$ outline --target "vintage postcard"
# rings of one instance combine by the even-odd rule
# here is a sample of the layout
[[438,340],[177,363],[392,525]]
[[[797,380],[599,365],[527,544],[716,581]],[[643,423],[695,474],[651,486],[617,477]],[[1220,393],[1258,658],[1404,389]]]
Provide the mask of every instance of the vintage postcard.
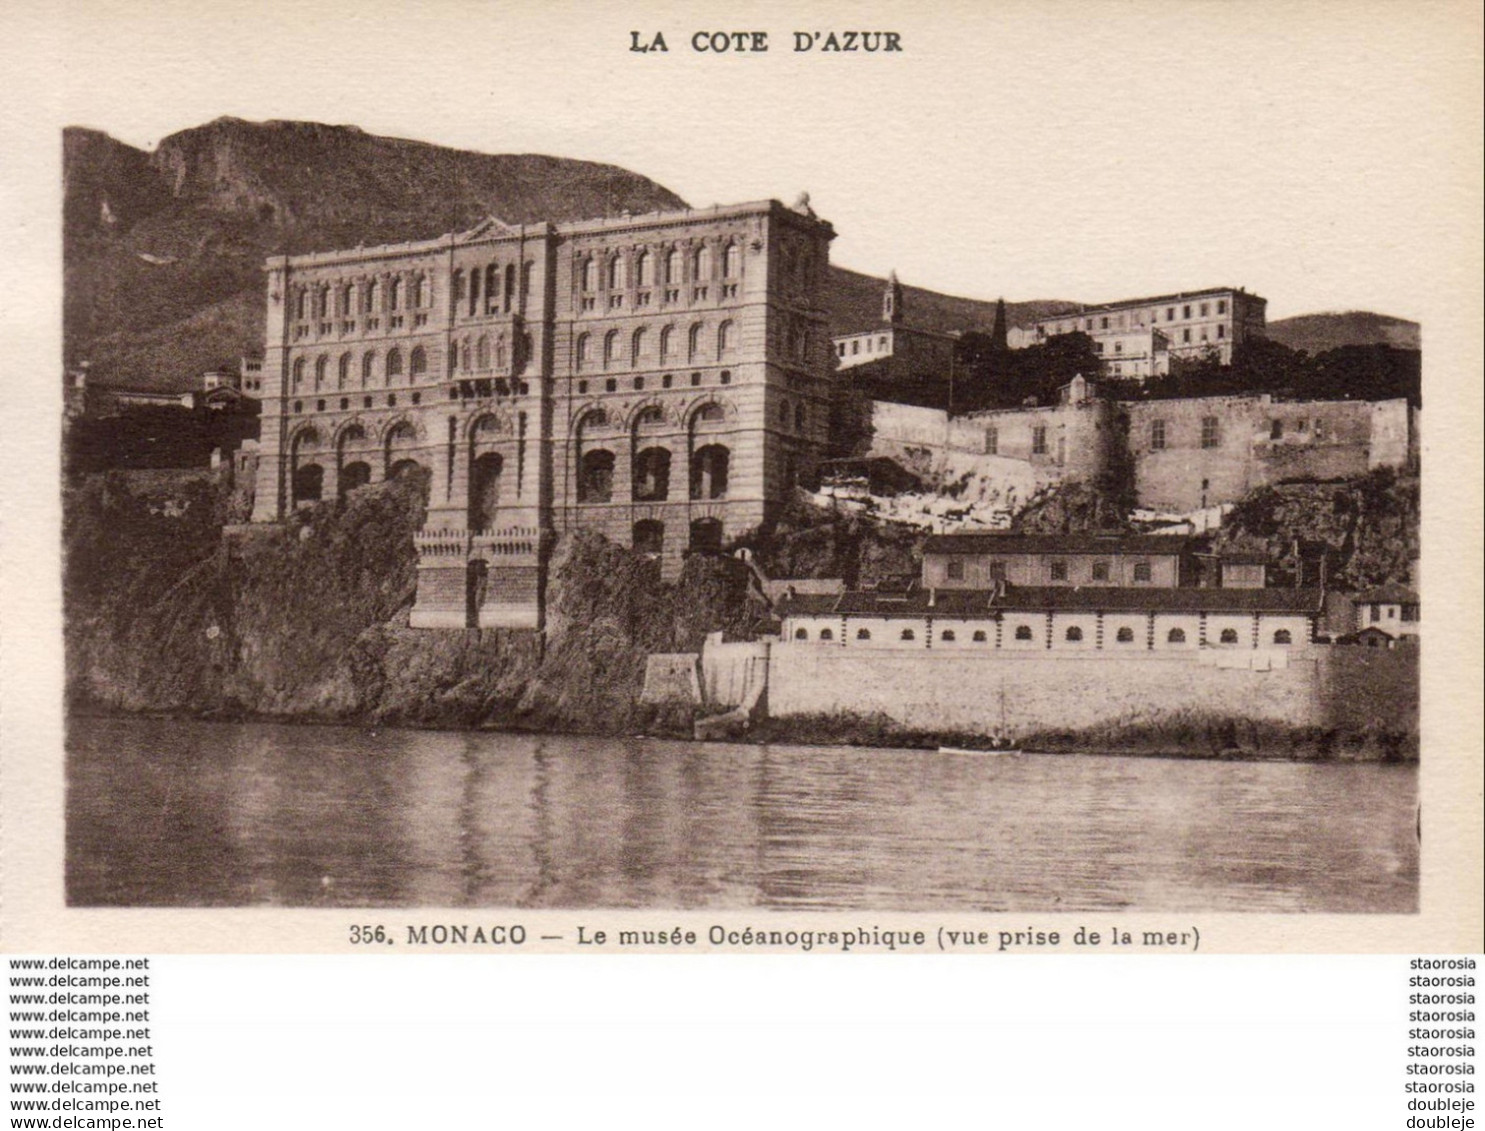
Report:
[[4,17],[33,42],[31,114],[11,121],[22,363],[5,455],[4,947],[13,950],[661,952],[1475,951],[1481,949],[1480,498],[1480,14],[1466,5],[1125,5],[689,6],[432,4],[352,22],[284,3],[243,10],[93,5]]

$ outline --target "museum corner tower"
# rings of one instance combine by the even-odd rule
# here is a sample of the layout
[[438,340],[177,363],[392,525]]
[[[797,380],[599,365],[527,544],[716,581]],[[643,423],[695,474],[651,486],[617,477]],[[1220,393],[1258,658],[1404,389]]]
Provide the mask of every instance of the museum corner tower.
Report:
[[296,507],[339,497],[367,483],[416,472],[427,478],[428,508],[418,544],[418,595],[410,620],[414,627],[539,627],[546,558],[555,534],[586,528],[656,557],[670,576],[689,550],[712,550],[771,516],[799,482],[811,480],[826,447],[833,356],[824,307],[832,229],[802,198],[791,208],[774,201],[514,227],[493,219],[435,240],[269,259],[261,455],[253,520],[279,521]]

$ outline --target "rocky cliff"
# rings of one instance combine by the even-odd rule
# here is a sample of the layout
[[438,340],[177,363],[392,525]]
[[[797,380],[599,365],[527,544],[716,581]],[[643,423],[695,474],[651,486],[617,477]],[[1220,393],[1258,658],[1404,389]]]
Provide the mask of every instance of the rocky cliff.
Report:
[[[355,491],[343,504],[326,503],[299,513],[285,526],[256,528],[222,539],[223,524],[243,518],[243,503],[204,473],[111,473],[75,481],[64,504],[67,693],[71,708],[412,725],[522,727],[626,734],[665,723],[637,702],[649,652],[696,650],[707,633],[721,629],[743,634],[756,627],[760,610],[748,598],[746,579],[729,560],[693,556],[674,585],[661,583],[655,563],[589,534],[560,541],[552,562],[545,647],[533,633],[410,630],[406,619],[415,591],[413,534],[423,519],[419,484],[396,481]],[[688,733],[689,718],[669,721]]]

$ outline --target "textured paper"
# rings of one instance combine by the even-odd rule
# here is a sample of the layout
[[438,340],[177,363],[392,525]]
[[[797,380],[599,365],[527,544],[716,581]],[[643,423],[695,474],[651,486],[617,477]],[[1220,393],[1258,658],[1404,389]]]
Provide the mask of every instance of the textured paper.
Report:
[[[1269,319],[1322,310],[1366,309],[1420,321],[1424,342],[1422,599],[1429,605],[1424,664],[1420,910],[1418,915],[1121,915],[1142,929],[1201,927],[1204,951],[1477,951],[1482,948],[1481,529],[1481,13],[1469,3],[1285,5],[1276,2],[883,6],[436,3],[403,5],[20,3],[1,15],[8,94],[3,106],[6,392],[2,455],[4,574],[0,735],[4,949],[11,951],[342,951],[354,911],[66,909],[62,898],[63,807],[58,490],[61,127],[90,125],[138,147],[222,115],[325,121],[482,152],[538,152],[610,162],[649,176],[698,206],[811,192],[815,208],[838,229],[832,262],[955,295],[1100,301],[1208,285],[1245,285],[1269,298]],[[529,930],[571,936],[575,925],[758,923],[759,913],[522,912]],[[904,51],[877,55],[792,52],[793,31],[896,30]],[[767,30],[768,53],[696,53],[694,31]],[[1102,915],[975,916],[987,927],[1070,927]],[[490,921],[487,913],[395,910],[374,917],[389,924]],[[769,926],[855,926],[862,917],[770,914]],[[944,915],[872,915],[874,927],[932,927]],[[630,52],[631,31],[665,34],[668,54]]]

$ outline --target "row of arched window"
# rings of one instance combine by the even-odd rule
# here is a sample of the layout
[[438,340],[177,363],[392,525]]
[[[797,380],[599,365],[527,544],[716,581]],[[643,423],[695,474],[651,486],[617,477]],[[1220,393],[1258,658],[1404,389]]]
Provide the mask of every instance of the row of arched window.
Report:
[[[379,378],[389,383],[407,374],[412,380],[428,373],[429,363],[427,349],[417,345],[405,356],[400,348],[392,348],[383,356],[372,350],[361,354],[358,363],[351,352],[344,352],[335,359],[333,374],[334,387],[339,390],[352,387],[358,378],[360,388],[369,387]],[[295,359],[291,367],[292,391],[299,392],[311,387],[315,391],[329,388],[332,377],[330,354],[321,354],[313,359],[312,369],[308,358],[302,356]],[[312,373],[313,385],[307,385]]]
[[578,263],[577,274],[581,290],[587,294],[601,290],[622,291],[630,287],[645,288],[654,286],[677,287],[688,281],[694,283],[708,283],[715,278],[714,265],[720,261],[722,279],[737,279],[742,269],[741,247],[736,240],[727,240],[715,257],[711,245],[701,244],[685,252],[677,246],[656,251],[644,247],[636,253],[613,252],[586,255]]
[[501,266],[495,263],[463,269],[456,269],[452,276],[452,300],[455,312],[469,315],[507,313],[519,307],[518,296],[524,298],[529,292],[533,261],[527,260],[519,266],[519,281],[517,264],[512,263]]
[[[726,499],[730,464],[730,450],[723,445],[712,444],[699,447],[690,457],[689,498],[694,501]],[[636,453],[632,462],[631,499],[635,502],[662,502],[669,500],[672,456],[668,448],[648,447]],[[583,452],[578,460],[577,501],[585,504],[613,502],[616,455],[608,449],[597,448]]]
[[457,372],[471,373],[512,368],[519,372],[532,353],[532,340],[529,334],[523,332],[516,335],[514,342],[508,344],[506,335],[502,333],[493,337],[482,334],[475,338],[465,337],[453,344],[448,358],[448,371],[451,375]]
[[[1293,643],[1291,630],[1278,628],[1272,635],[1274,645],[1288,645]],[[1028,625],[1020,625],[1015,628],[1014,637],[1017,641],[1030,641],[1035,638],[1033,628]],[[1176,626],[1167,633],[1167,643],[1184,644],[1187,638],[1184,630]],[[1134,630],[1126,626],[1118,629],[1115,640],[1119,643],[1133,643],[1135,639]],[[1067,628],[1064,638],[1069,642],[1080,642],[1085,638],[1081,627],[1074,625]],[[1236,629],[1223,629],[1219,638],[1221,644],[1237,644],[1240,638]],[[857,640],[868,641],[872,639],[871,629],[860,626],[854,635]],[[956,642],[956,629],[942,629],[939,640],[946,642]],[[898,639],[911,642],[917,638],[913,628],[902,628]],[[821,628],[817,638],[822,641],[834,641],[834,631],[829,628]],[[988,642],[986,630],[974,630],[971,641],[978,643]],[[794,639],[804,641],[809,639],[808,628],[800,627],[795,630]]]
[[426,308],[432,305],[432,285],[429,276],[419,273],[407,278],[401,275],[338,284],[320,283],[296,287],[293,295],[292,310],[296,321],[308,321],[314,319],[347,318],[362,314],[374,315],[383,311],[400,311],[408,301],[413,308]]
[[[580,333],[575,344],[575,367],[579,372],[595,368],[640,367],[651,361],[661,364],[680,359],[677,326],[668,323],[653,334],[648,326],[639,326],[625,338],[618,329],[611,329],[599,337],[598,332]],[[721,361],[732,355],[737,347],[736,323],[724,319],[710,335],[704,322],[695,322],[686,330],[684,359],[688,361],[713,360]]]

